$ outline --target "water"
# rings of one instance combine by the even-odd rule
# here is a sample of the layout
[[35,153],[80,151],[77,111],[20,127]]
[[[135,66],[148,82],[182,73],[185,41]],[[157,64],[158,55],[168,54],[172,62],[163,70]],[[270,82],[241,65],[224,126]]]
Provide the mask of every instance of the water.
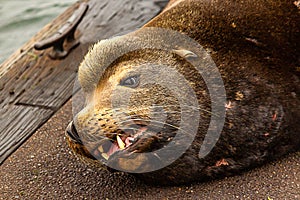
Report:
[[43,0],[0,0],[0,63],[1,63],[39,31],[43,27],[65,10],[71,5],[77,1],[75,0],[53,0],[49,1]]

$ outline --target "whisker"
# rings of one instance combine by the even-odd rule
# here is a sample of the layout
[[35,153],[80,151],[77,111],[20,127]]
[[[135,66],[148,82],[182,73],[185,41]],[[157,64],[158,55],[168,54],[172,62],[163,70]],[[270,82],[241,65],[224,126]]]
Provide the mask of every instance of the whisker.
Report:
[[185,132],[185,133],[190,135],[190,133],[189,133],[180,127],[164,122],[162,122],[154,120],[150,119],[152,120],[137,119],[129,119],[131,120],[126,120],[121,122],[121,123],[125,123],[135,121],[139,121],[143,120],[141,121],[151,122],[158,123],[156,124],[150,124],[155,127],[161,127],[156,125],[158,124],[163,125],[166,125],[170,127],[174,128],[178,130],[180,130],[184,132]]
[[[180,114],[185,113],[189,113],[189,111],[154,111],[150,113],[153,114],[175,114],[179,113]],[[140,117],[142,116],[136,114],[134,115],[130,115],[124,116],[122,117],[118,116],[119,121],[125,120],[128,119],[134,119],[132,118],[136,117],[140,118],[140,120],[146,120]]]
[[[198,107],[197,107],[186,105],[182,104],[184,105],[179,105],[182,107],[186,107],[190,108],[194,110],[197,110],[205,112],[215,116],[218,116],[219,118],[219,115],[212,113],[212,112],[202,108]],[[179,106],[177,105],[165,105],[161,106],[153,106],[153,108],[163,107],[161,108],[166,107]]]
[[[212,112],[208,110],[198,107],[197,107],[186,105],[182,104],[184,105],[157,105],[145,107],[133,109],[130,109],[130,112],[142,111],[143,110],[156,108],[173,107],[177,106],[180,107],[185,107],[190,108],[194,110],[197,110],[202,111],[215,116],[219,117],[219,115],[215,114]],[[118,116],[121,112],[123,114],[127,114],[128,116],[128,111],[127,113],[123,111],[115,111],[114,114],[115,112]],[[180,111],[183,112],[189,112],[187,111]],[[153,113],[153,111],[150,112]],[[159,112],[160,111],[156,112],[159,113]],[[178,112],[179,114],[179,111]]]

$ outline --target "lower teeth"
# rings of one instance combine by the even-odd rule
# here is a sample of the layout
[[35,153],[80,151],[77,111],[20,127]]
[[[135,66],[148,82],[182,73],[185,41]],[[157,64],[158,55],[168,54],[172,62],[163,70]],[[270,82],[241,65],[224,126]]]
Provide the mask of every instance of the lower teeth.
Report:
[[100,145],[98,148],[99,152],[103,153],[104,151],[102,146]]
[[105,160],[108,160],[110,156],[110,155],[119,150],[123,150],[127,147],[131,145],[135,140],[135,138],[131,137],[127,137],[123,143],[123,141],[119,135],[117,135],[116,138],[116,143],[112,143],[109,150],[106,153],[104,149],[105,147],[103,145],[99,145],[97,149],[98,151]]
[[105,153],[103,153],[101,154],[104,159],[108,160],[109,156]]

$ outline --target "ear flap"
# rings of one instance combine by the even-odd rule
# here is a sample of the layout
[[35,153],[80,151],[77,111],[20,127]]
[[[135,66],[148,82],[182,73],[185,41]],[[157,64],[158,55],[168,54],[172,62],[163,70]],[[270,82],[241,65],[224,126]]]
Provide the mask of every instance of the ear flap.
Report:
[[194,59],[199,57],[194,53],[191,51],[184,49],[180,49],[178,50],[173,50],[172,52],[188,60],[190,59]]

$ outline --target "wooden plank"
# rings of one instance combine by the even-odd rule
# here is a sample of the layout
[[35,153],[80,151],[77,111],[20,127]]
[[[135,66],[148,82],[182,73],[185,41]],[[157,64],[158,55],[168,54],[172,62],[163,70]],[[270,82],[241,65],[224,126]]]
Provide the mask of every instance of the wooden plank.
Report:
[[[47,56],[51,49],[37,51],[33,49],[33,44],[37,41],[47,38],[57,31],[79,6],[80,2],[76,3],[51,23],[45,27],[27,43],[3,63],[0,66],[0,164],[27,139],[61,107],[72,96],[74,83],[77,75],[78,66],[83,57],[87,53],[89,46],[98,41],[112,36],[121,32],[127,32],[135,29],[143,25],[160,11],[161,7],[157,6],[153,1],[143,0],[92,0],[87,1],[90,9],[76,31],[76,38],[80,38],[81,44],[75,49],[63,60],[52,60]],[[75,91],[79,90],[78,86]]]
[[0,112],[1,116],[0,121],[1,125],[0,130],[1,134],[0,135],[1,146],[0,151],[1,159],[5,158],[11,154],[11,150],[18,148],[20,144],[24,142],[28,137],[28,133],[34,132],[40,125],[44,123],[50,118],[53,113],[52,110],[37,108],[39,107],[18,106],[14,106],[9,108],[9,112]]

